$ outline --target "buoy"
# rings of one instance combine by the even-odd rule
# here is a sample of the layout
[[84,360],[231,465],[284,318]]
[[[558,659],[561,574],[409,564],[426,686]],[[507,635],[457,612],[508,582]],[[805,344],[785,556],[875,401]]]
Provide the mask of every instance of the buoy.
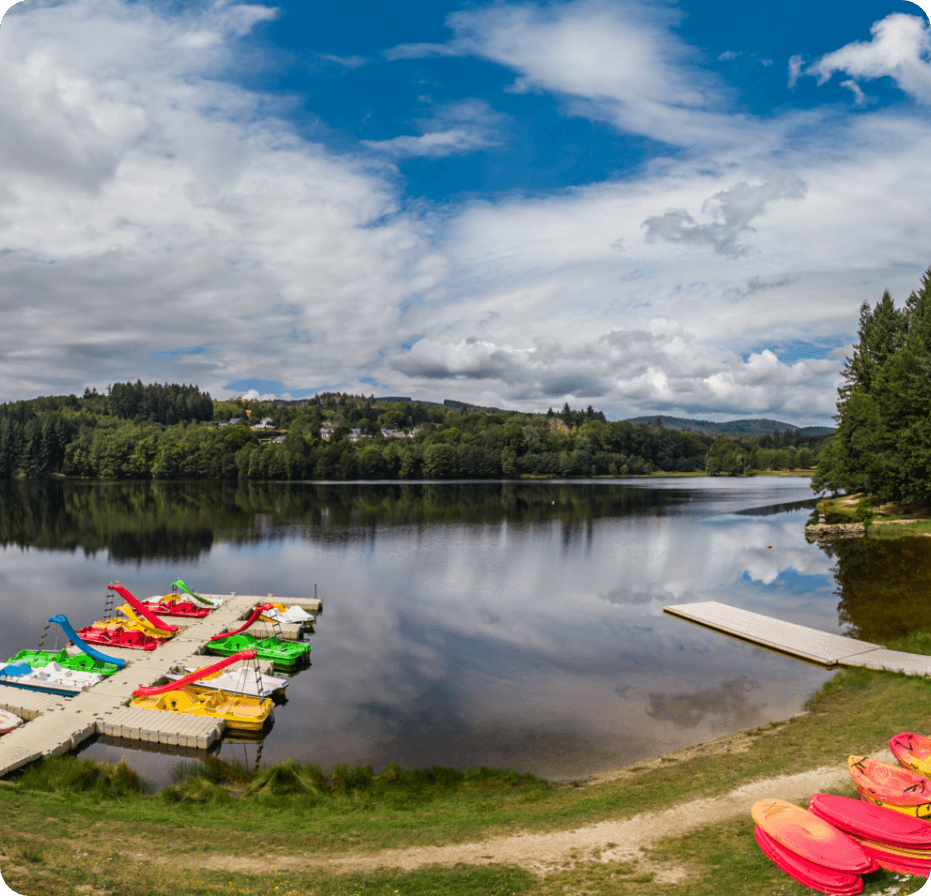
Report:
[[769,545],[767,546],[769,550],[770,549],[772,548],[772,545]]

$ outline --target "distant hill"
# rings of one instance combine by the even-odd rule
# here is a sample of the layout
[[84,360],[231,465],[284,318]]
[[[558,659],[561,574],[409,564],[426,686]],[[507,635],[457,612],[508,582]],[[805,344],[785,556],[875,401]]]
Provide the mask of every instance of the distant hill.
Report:
[[829,427],[814,426],[801,428],[790,424],[765,418],[755,419],[743,419],[724,422],[716,422],[658,415],[630,418],[625,421],[635,424],[655,424],[658,418],[664,428],[683,430],[712,435],[759,435],[772,434],[775,429],[782,433],[787,431],[796,432],[805,436],[820,436],[833,434],[833,429]]

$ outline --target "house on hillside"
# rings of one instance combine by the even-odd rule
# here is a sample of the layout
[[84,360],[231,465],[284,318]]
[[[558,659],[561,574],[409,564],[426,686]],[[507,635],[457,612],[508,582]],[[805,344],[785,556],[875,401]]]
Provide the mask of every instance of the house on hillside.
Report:
[[235,417],[226,422],[219,422],[218,425],[219,428],[223,428],[229,426],[242,424],[243,418],[239,417]]
[[273,425],[272,418],[268,417],[263,417],[260,423],[256,424],[251,427],[253,430],[260,429],[269,429],[274,428]]

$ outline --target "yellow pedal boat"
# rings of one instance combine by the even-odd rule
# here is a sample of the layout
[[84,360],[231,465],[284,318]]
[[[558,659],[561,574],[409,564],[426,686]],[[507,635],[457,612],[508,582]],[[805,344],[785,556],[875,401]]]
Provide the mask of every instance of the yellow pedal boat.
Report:
[[117,608],[126,618],[116,617],[94,622],[91,627],[97,629],[113,630],[120,628],[142,632],[144,635],[162,640],[167,640],[173,637],[176,632],[177,628],[171,630],[153,625],[137,614],[127,603]]
[[161,694],[135,696],[129,706],[133,707],[225,719],[227,729],[244,732],[260,732],[273,711],[273,700],[234,695],[220,690],[208,690],[187,686],[177,690],[171,690]]

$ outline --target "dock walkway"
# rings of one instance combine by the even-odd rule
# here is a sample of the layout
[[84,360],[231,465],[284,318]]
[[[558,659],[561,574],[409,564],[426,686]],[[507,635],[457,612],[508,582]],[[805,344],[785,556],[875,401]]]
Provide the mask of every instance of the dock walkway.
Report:
[[[315,615],[323,612],[320,599],[238,595],[203,595],[222,600],[224,604],[201,619],[167,619],[180,628],[176,635],[153,651],[112,648],[101,648],[106,654],[127,660],[125,667],[92,688],[73,697],[59,696],[0,684],[0,709],[7,709],[28,721],[0,738],[0,778],[36,759],[66,753],[96,734],[131,742],[206,749],[223,734],[224,721],[203,717],[127,707],[135,688],[162,683],[169,668],[176,665],[202,667],[219,658],[204,656],[211,636],[238,628],[258,602],[271,601],[299,606]],[[265,638],[274,632],[264,628],[255,635]],[[76,653],[78,648],[70,647],[69,652]]]
[[664,612],[742,640],[826,666],[854,666],[913,675],[931,676],[931,656],[894,651],[877,644],[826,632],[733,607],[716,601],[706,601],[663,607]]

